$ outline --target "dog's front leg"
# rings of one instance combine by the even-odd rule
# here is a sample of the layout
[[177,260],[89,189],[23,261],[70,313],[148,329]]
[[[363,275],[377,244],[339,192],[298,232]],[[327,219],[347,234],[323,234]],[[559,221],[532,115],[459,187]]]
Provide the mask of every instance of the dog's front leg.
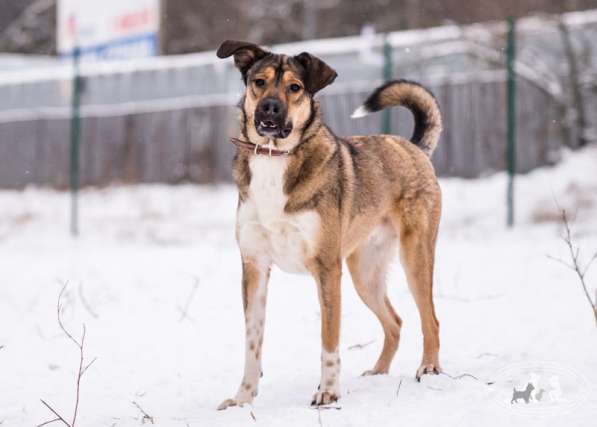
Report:
[[339,343],[341,304],[340,282],[341,274],[341,260],[328,263],[316,262],[312,272],[317,282],[321,312],[321,332],[322,344],[321,367],[321,378],[319,387],[312,400],[311,405],[327,405],[339,399],[340,393],[339,377],[340,371]]
[[257,394],[259,381],[261,374],[261,352],[264,330],[267,287],[270,271],[270,265],[243,258],[243,267],[242,290],[245,319],[245,364],[243,377],[235,398],[226,400],[219,405],[218,409],[223,410],[230,406],[241,406],[245,403],[250,403]]

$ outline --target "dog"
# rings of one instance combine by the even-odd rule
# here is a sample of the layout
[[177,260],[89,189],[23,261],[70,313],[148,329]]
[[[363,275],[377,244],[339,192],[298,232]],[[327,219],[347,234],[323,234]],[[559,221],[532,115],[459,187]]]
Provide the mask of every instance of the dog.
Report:
[[242,259],[242,295],[246,330],[244,375],[235,397],[224,401],[218,409],[252,402],[258,391],[268,281],[273,264],[287,272],[310,274],[316,282],[321,309],[321,380],[311,404],[316,406],[330,404],[340,397],[340,366],[339,345],[342,260],[345,260],[359,296],[380,321],[385,337],[381,353],[373,368],[363,375],[387,374],[398,346],[402,321],[387,297],[385,277],[389,264],[400,248],[400,258],[420,315],[423,337],[423,356],[415,378],[428,373],[439,373],[439,326],[434,307],[432,288],[435,249],[441,210],[441,193],[430,158],[437,144],[442,128],[440,110],[432,93],[415,82],[397,80],[378,87],[352,117],[358,117],[399,104],[412,110],[415,121],[414,132],[410,140],[391,135],[338,137],[325,125],[316,94],[335,80],[337,73],[322,60],[306,52],[293,56],[273,53],[252,43],[227,40],[216,50],[219,58],[233,57],[246,88],[240,102],[240,136],[230,140],[238,146],[233,165],[233,176],[238,189],[237,219],[235,232]]
[[512,397],[511,404],[516,403],[518,403],[518,399],[523,399],[526,404],[528,404],[531,398],[531,393],[535,388],[532,383],[528,383],[525,390],[519,391],[514,388],[513,389],[513,393]]

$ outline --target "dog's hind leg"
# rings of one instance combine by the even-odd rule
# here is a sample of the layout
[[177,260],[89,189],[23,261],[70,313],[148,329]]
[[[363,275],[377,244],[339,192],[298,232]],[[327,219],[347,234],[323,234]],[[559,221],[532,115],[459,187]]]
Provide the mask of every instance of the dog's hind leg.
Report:
[[245,363],[243,379],[234,399],[227,399],[218,406],[219,411],[230,406],[234,406],[252,402],[258,391],[258,385],[261,374],[261,352],[264,330],[267,288],[271,266],[248,259],[243,259],[242,293],[245,318]]
[[402,321],[392,306],[386,292],[386,276],[388,265],[396,254],[397,236],[389,224],[383,224],[371,234],[368,240],[355,250],[347,259],[347,264],[352,277],[353,283],[361,299],[376,316],[381,324],[384,332],[384,342],[382,351],[373,369],[364,372],[363,375],[387,374],[399,343]]
[[420,380],[421,376],[427,373],[441,373],[439,362],[439,324],[435,311],[432,292],[435,246],[439,221],[439,200],[435,200],[437,204],[428,204],[429,200],[416,200],[408,202],[410,207],[400,209],[400,214],[393,217],[400,240],[400,259],[405,271],[409,288],[413,296],[419,312],[424,340],[422,362],[416,373],[416,379]]

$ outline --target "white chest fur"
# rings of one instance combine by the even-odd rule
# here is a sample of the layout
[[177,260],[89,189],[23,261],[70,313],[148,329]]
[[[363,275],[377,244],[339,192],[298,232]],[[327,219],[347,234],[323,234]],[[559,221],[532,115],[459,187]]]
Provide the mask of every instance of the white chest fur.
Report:
[[313,255],[320,224],[319,215],[314,211],[307,211],[289,214],[284,211],[288,197],[284,193],[284,180],[288,159],[284,156],[277,157],[261,156],[251,157],[249,164],[251,172],[251,180],[248,199],[239,206],[237,217],[237,236],[242,254],[262,261],[275,263],[282,270],[290,272],[306,272],[305,262]]

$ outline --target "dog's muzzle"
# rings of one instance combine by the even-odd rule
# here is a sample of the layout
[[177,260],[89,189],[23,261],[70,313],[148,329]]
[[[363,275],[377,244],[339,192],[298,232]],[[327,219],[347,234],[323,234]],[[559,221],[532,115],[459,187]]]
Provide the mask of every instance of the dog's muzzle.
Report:
[[254,116],[254,121],[255,127],[259,135],[264,137],[279,138],[286,138],[291,132],[293,128],[291,121],[286,122],[286,109],[282,102],[275,98],[269,97],[261,100],[256,109]]

